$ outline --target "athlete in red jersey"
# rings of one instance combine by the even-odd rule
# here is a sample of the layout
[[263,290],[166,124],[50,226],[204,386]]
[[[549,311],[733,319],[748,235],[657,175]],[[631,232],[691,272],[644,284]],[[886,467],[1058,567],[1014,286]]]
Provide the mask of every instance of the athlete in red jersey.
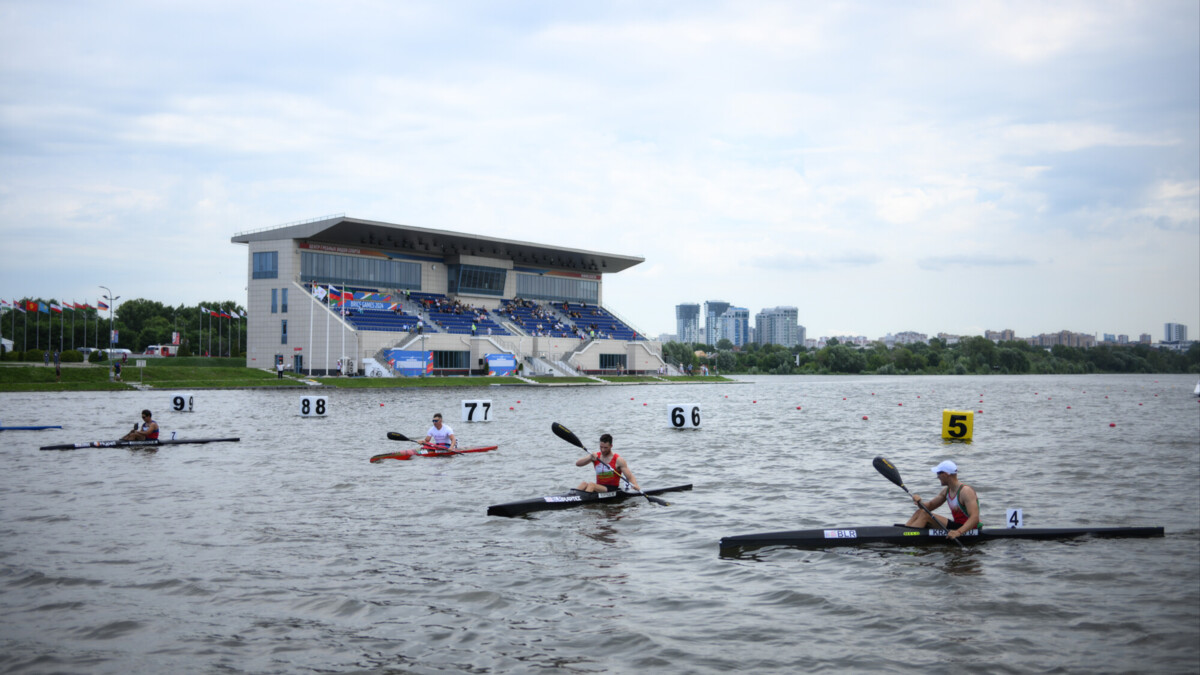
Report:
[[576,466],[582,467],[589,463],[593,464],[596,474],[596,482],[584,481],[575,489],[588,492],[602,492],[619,490],[622,475],[636,491],[640,491],[637,481],[624,459],[612,451],[612,436],[604,433],[600,438],[600,453],[591,454],[576,461]]
[[159,426],[152,418],[150,410],[143,410],[141,414],[143,422],[140,431],[135,423],[134,429],[119,440],[133,440],[137,441],[146,440],[154,440],[158,438],[159,434]]
[[[945,502],[950,506],[953,520],[934,514],[937,524],[932,523],[928,514],[919,508],[905,525],[912,527],[941,527],[948,530],[947,537],[953,540],[963,533],[980,527],[979,501],[975,489],[958,481],[957,466],[953,461],[947,460],[932,468],[944,488],[937,495],[926,503],[925,507],[931,512]],[[920,494],[912,494],[914,503],[921,504]]]

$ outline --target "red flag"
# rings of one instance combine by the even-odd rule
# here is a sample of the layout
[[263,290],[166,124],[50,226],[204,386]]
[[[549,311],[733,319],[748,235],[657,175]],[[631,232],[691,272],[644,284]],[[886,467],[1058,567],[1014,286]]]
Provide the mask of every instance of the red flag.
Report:
[[25,305],[26,311],[38,312],[38,303],[35,301],[26,301]]

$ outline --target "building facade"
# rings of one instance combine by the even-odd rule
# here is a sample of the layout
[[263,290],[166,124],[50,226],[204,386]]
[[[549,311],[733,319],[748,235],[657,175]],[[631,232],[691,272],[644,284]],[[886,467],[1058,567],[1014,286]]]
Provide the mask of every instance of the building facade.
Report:
[[695,303],[676,304],[676,339],[683,343],[694,343],[701,342],[702,335],[700,331],[700,305]]
[[790,348],[803,342],[803,337],[800,333],[798,321],[798,308],[790,306],[781,306],[772,308],[765,308],[755,315],[755,339],[758,344],[773,344],[785,346]]

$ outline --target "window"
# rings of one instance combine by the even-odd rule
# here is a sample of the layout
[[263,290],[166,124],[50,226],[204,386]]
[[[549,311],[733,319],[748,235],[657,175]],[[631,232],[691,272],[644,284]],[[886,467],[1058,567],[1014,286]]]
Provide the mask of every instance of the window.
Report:
[[599,302],[599,281],[547,275],[517,274],[516,297],[555,301],[584,302],[596,304]]
[[599,365],[602,370],[613,370],[619,367],[624,368],[626,363],[626,355],[622,354],[600,354]]
[[288,342],[287,320],[281,320],[281,344],[287,344]]
[[284,288],[280,289],[281,293],[281,313],[288,313],[288,288]]
[[358,285],[389,288],[421,290],[421,267],[419,263],[373,258],[365,258],[305,251],[301,251],[301,280],[307,282]]
[[470,351],[433,351],[434,361],[433,365],[435,369],[461,369],[466,370],[470,369]]
[[499,296],[503,296],[507,270],[500,268],[495,268],[472,265],[448,265],[448,293],[466,293]]
[[271,291],[271,313],[278,313],[278,289],[273,288]]
[[278,278],[278,251],[272,251],[270,252],[261,252],[253,253],[253,267],[252,278],[257,279],[269,279]]

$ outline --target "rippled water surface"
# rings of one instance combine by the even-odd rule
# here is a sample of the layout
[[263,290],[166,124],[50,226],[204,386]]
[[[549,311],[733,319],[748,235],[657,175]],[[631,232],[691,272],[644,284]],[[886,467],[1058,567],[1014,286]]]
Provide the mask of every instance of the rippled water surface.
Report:
[[[1196,376],[760,377],[729,385],[634,386],[329,392],[330,415],[312,420],[298,416],[301,391],[196,391],[194,413],[167,413],[172,392],[0,395],[3,424],[62,424],[63,430],[0,433],[0,668],[15,673],[240,672],[526,673],[673,672],[1142,672],[1200,672],[1200,405],[1192,394]],[[1006,508],[1023,508],[1027,526],[1163,525],[1164,539],[992,542],[973,547],[769,549],[730,559],[717,555],[721,536],[774,530],[903,522],[912,502],[870,465],[876,454],[893,461],[912,490],[932,496],[938,484],[927,468],[948,457],[980,494],[985,523],[1000,524]],[[611,431],[644,488],[693,482],[695,491],[665,495],[670,507],[637,500],[510,519],[485,516],[487,505],[564,491],[589,475],[572,464],[580,452],[548,431],[552,421],[563,422],[594,448],[598,434]],[[123,434],[144,406],[181,438],[241,436],[239,443],[165,447],[157,452],[104,449],[38,451],[40,445],[111,439]],[[405,446],[385,439],[387,430],[420,437],[440,410],[466,445],[499,444],[494,453],[370,464],[368,457]],[[939,437],[944,408],[976,410],[974,444],[943,445]],[[703,425],[697,432],[668,429],[667,407],[675,402],[700,405]],[[457,422],[463,399],[489,399],[495,407],[493,422]]]

